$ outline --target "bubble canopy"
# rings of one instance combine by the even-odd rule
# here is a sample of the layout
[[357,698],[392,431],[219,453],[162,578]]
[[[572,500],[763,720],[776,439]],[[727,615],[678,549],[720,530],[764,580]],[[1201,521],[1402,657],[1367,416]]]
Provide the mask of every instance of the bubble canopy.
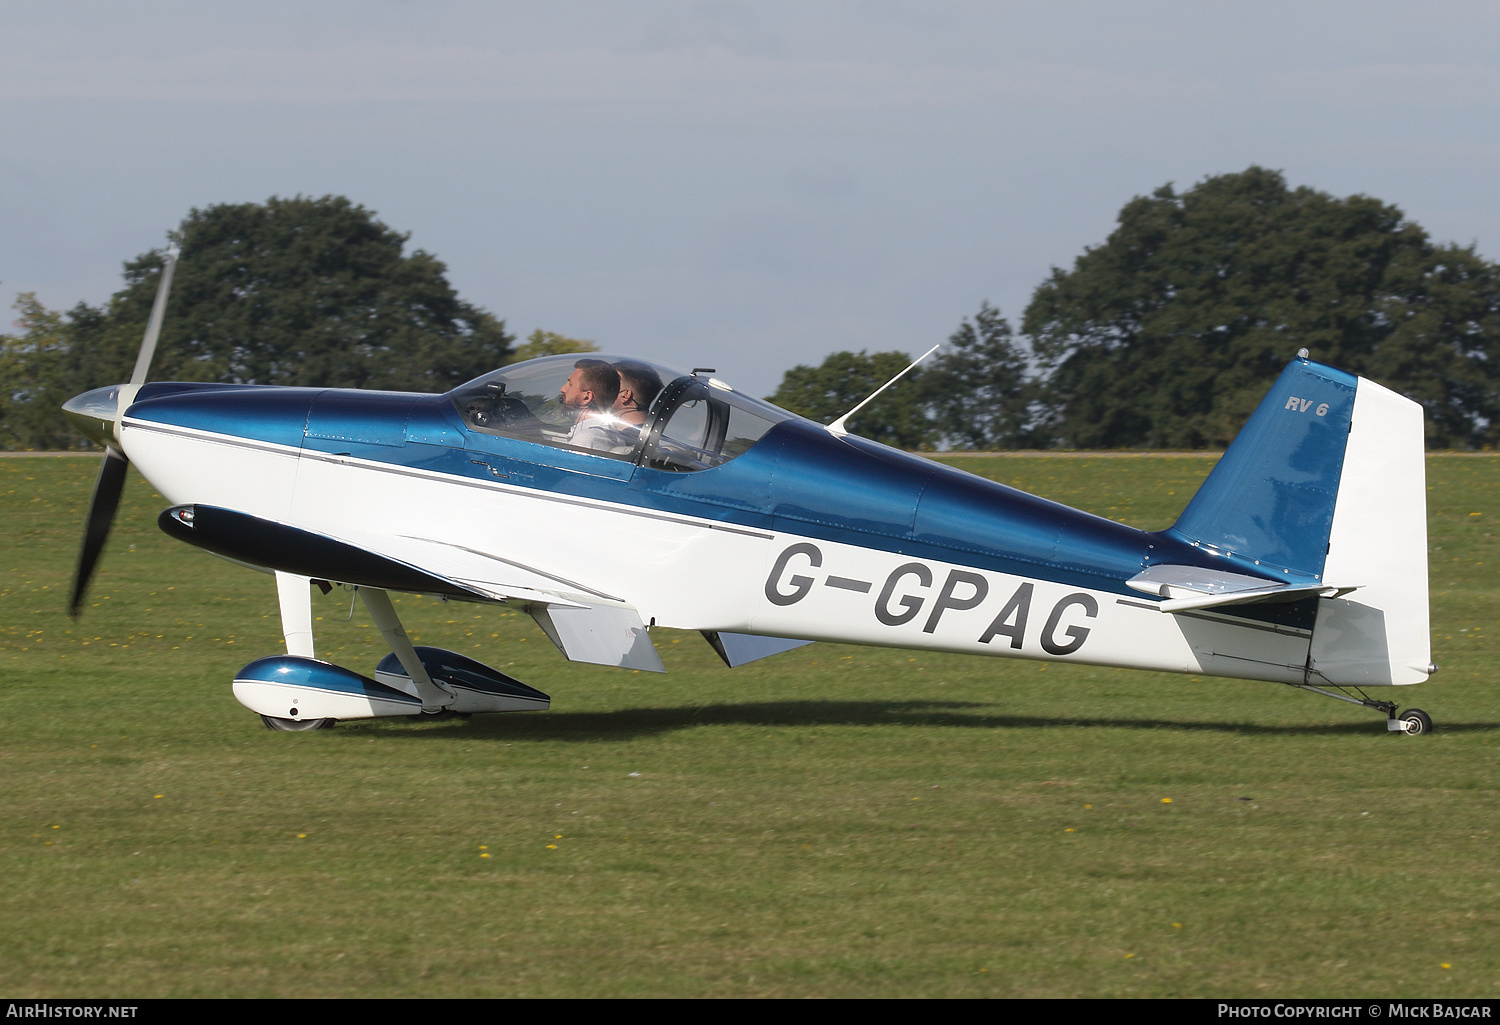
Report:
[[627,461],[666,471],[693,472],[717,466],[749,450],[774,425],[795,416],[769,403],[743,394],[703,370],[688,374],[652,361],[602,353],[579,353],[544,357],[506,366],[454,389],[448,396],[470,430]]

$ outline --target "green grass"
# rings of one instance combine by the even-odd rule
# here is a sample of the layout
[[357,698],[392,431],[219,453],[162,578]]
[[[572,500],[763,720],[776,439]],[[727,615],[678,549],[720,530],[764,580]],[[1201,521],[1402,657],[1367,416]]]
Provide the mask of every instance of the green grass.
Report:
[[[1497,774],[1495,517],[1500,514],[1500,458],[1434,455],[1429,461],[1434,647],[1441,674],[1396,696],[1433,714],[1438,732],[1418,739],[1386,734],[1377,714],[1275,685],[822,644],[728,671],[695,634],[658,633],[666,677],[567,664],[524,616],[407,598],[399,606],[416,640],[469,653],[551,693],[556,711],[417,725],[388,719],[309,734],[273,734],[232,698],[228,681],[243,663],[281,649],[273,581],[170,541],[153,524],[163,502],[135,475],[85,616],[75,623],[62,612],[94,465],[92,459],[0,459],[0,529],[8,540],[0,600],[0,989],[6,996],[1491,996],[1500,977]],[[953,457],[963,467],[1145,528],[1169,524],[1213,462],[1201,457]],[[338,592],[318,600],[320,653],[367,673],[385,650],[361,609]]]

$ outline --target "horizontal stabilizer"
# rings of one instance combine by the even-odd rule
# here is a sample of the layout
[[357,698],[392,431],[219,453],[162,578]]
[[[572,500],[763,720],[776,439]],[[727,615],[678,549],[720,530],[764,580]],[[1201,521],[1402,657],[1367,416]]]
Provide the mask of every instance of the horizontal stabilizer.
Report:
[[655,672],[665,672],[665,668],[638,613],[629,607],[541,605],[528,609],[539,626],[570,661],[574,661]]
[[1198,566],[1151,566],[1126,581],[1136,590],[1168,599],[1156,607],[1165,612],[1187,612],[1193,609],[1209,609],[1227,605],[1280,605],[1285,602],[1300,602],[1311,597],[1338,597],[1360,586],[1336,587],[1330,584],[1306,584],[1296,587],[1257,576]]
[[1162,602],[1159,607],[1162,612],[1168,613],[1239,605],[1288,603],[1313,598],[1333,598],[1356,589],[1356,587],[1339,587],[1328,585],[1307,585],[1296,587],[1284,587],[1170,599]]
[[702,631],[703,636],[730,668],[787,651],[813,643],[807,640],[760,636],[722,631]]
[[1161,611],[1168,613],[1235,605],[1288,603],[1316,597],[1335,597],[1356,589],[1358,585],[1340,587],[1321,583],[1290,586],[1285,582],[1204,567],[1180,565],[1156,565],[1148,568],[1126,582],[1133,589],[1166,599],[1158,606]]
[[1225,594],[1242,591],[1263,590],[1285,587],[1286,583],[1245,574],[1188,565],[1156,565],[1148,568],[1127,581],[1128,586],[1142,592],[1164,598],[1170,598]]

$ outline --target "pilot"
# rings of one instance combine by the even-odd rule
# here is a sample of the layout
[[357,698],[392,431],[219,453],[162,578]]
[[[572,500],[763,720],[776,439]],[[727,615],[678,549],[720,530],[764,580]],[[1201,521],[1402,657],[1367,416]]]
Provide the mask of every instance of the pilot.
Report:
[[619,391],[613,407],[614,416],[623,423],[638,427],[645,423],[650,406],[663,388],[663,384],[657,371],[647,365],[632,361],[620,361],[614,365],[620,377]]
[[563,405],[574,412],[574,422],[567,436],[567,444],[578,447],[612,452],[634,439],[624,437],[620,424],[612,412],[620,387],[620,375],[607,361],[586,358],[576,361],[574,369],[560,389]]

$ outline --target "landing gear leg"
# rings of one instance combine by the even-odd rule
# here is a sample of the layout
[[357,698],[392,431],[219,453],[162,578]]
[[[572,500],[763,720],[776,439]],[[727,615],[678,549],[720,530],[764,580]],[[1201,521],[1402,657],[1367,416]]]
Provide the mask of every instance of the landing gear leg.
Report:
[[312,611],[309,578],[277,571],[275,572],[284,637],[289,655],[315,657],[312,622]]
[[446,708],[453,702],[455,695],[443,685],[434,682],[417,655],[415,649],[401,624],[386,591],[362,586],[358,592],[383,636],[417,690],[417,695],[422,702],[423,713],[436,713]]
[[[276,570],[275,575],[284,637],[288,655],[315,658],[310,589],[310,578]],[[336,720],[327,718],[305,719],[281,718],[262,714],[261,718],[267,728],[277,731],[295,732],[331,728]]]
[[1288,684],[1294,687],[1377,710],[1385,713],[1387,717],[1387,731],[1416,735],[1432,733],[1433,725],[1430,717],[1424,710],[1412,709],[1398,716],[1398,703],[1372,699],[1356,688],[1360,696],[1356,697],[1308,684]]

